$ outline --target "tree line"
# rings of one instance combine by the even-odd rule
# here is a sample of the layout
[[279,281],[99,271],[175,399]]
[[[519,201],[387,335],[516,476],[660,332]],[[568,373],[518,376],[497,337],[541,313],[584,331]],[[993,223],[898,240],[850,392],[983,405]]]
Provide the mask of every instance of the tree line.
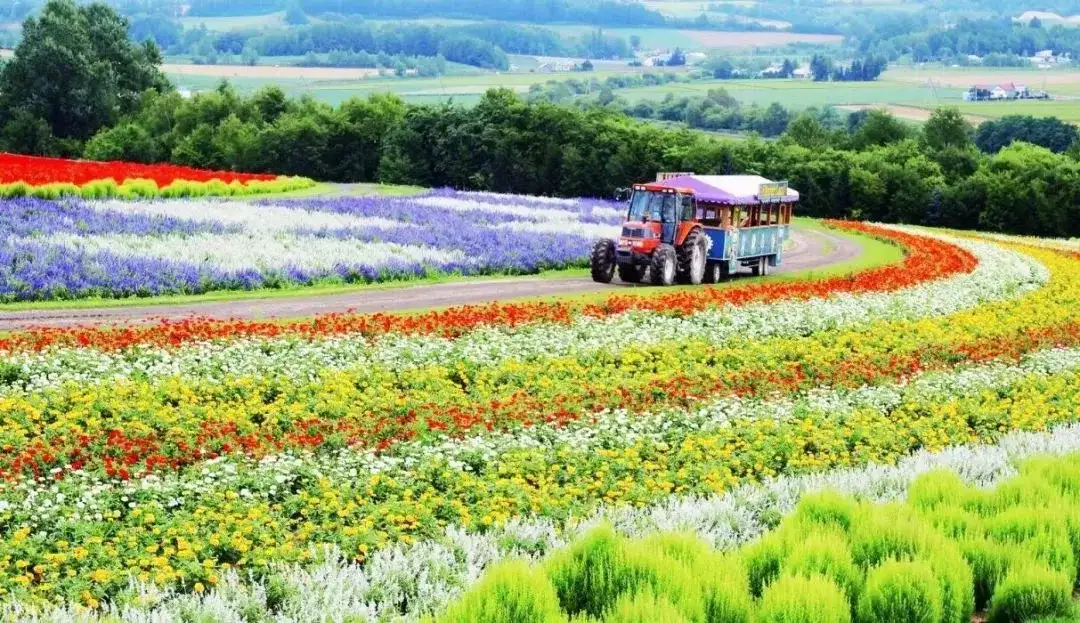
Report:
[[[52,0],[40,17],[29,20],[15,58],[0,70],[0,149],[21,152],[301,175],[331,181],[399,183],[560,196],[610,196],[616,188],[651,178],[661,169],[723,174],[754,173],[788,181],[802,193],[802,215],[864,219],[1057,236],[1080,236],[1080,149],[1074,129],[1058,123],[1005,118],[986,129],[973,130],[957,109],[938,109],[920,130],[881,111],[861,111],[841,120],[832,113],[811,110],[794,118],[780,107],[787,123],[778,141],[732,140],[692,130],[640,122],[610,104],[573,107],[528,100],[506,89],[490,90],[473,108],[450,104],[408,104],[392,94],[352,99],[336,107],[307,98],[291,99],[274,87],[244,98],[228,85],[187,99],[175,92],[157,69],[160,58],[154,45],[132,45],[123,34],[126,22],[103,5],[78,6],[71,0]],[[705,118],[738,107],[727,93],[713,92],[693,109]],[[690,105],[682,110],[683,121],[692,122]]]

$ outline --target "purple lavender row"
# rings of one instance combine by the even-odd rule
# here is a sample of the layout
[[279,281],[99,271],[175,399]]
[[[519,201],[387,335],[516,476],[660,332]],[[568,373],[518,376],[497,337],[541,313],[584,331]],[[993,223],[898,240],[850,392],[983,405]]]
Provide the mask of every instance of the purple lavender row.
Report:
[[220,234],[236,230],[214,222],[189,220],[156,215],[130,214],[98,209],[76,199],[64,200],[55,202],[32,198],[20,198],[0,202],[0,239],[24,239],[62,233],[78,235],[113,234],[123,233],[142,236],[203,233]]

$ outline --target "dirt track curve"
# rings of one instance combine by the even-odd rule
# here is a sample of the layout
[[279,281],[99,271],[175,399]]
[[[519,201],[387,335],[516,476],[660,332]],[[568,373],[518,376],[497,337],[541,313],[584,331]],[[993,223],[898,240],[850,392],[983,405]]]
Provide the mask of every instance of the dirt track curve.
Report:
[[[0,312],[0,331],[39,327],[60,327],[89,324],[119,324],[164,319],[177,320],[194,317],[247,319],[292,318],[339,312],[373,313],[477,303],[526,297],[582,293],[607,289],[612,291],[639,286],[616,283],[608,285],[597,284],[586,277],[554,279],[523,277],[524,278],[489,280],[478,279],[447,283],[300,297],[255,299],[216,302],[93,309],[45,310]],[[861,253],[861,247],[849,237],[820,231],[794,228],[792,232],[793,245],[785,255],[784,264],[777,272],[790,272],[825,266],[853,259]]]

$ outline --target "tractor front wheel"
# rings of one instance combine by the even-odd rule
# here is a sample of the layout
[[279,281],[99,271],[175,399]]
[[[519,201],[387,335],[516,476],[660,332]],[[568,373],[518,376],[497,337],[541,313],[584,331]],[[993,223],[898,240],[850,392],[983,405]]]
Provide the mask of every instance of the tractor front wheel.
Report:
[[616,261],[615,244],[613,240],[607,239],[602,239],[597,241],[593,248],[591,255],[591,275],[593,280],[598,283],[610,283],[614,276],[616,265]]
[[668,244],[662,244],[657,247],[653,253],[649,270],[651,281],[654,285],[664,285],[666,286],[674,284],[677,271],[677,255],[674,247]]
[[620,280],[626,283],[639,283],[644,275],[644,270],[643,268],[633,264],[618,264],[618,272]]

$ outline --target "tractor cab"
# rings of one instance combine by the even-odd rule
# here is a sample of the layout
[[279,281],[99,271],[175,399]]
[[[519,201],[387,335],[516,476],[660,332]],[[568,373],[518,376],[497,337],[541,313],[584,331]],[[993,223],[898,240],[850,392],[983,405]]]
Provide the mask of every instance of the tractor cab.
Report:
[[619,240],[619,249],[649,253],[659,244],[674,244],[680,228],[679,224],[694,220],[696,211],[693,191],[688,189],[669,188],[648,184],[634,185],[625,224]]

